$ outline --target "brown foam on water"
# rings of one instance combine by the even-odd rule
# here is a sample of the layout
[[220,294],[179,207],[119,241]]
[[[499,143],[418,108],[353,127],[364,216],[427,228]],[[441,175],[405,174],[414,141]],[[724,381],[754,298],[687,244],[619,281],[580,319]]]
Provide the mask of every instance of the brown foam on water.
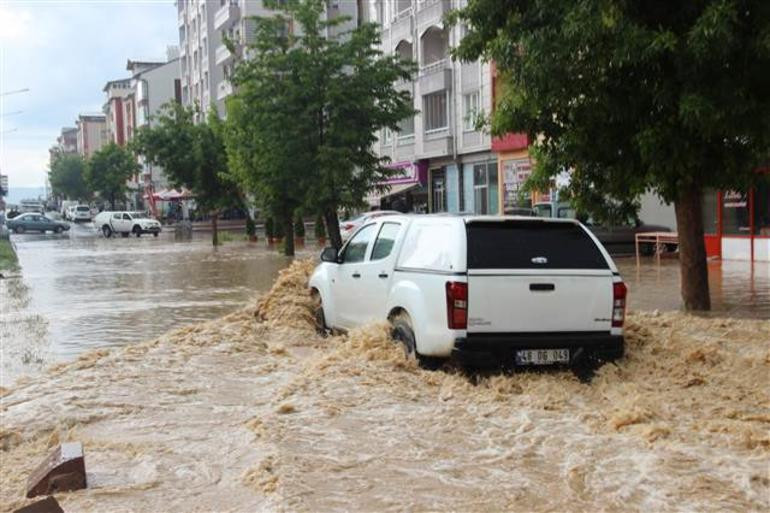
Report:
[[314,333],[312,303],[305,284],[314,263],[300,260],[281,274],[272,290],[252,306],[217,320],[172,331],[155,340],[118,350],[93,352],[71,363],[53,367],[46,376],[20,382],[2,396],[0,501],[5,512],[22,505],[25,477],[57,440],[82,439],[93,487],[58,497],[67,511],[275,511],[426,510],[619,511],[640,510],[767,511],[770,491],[770,321],[701,318],[674,312],[630,313],[626,327],[627,356],[616,364],[602,366],[591,384],[582,384],[569,372],[492,373],[470,377],[451,365],[436,373],[419,369],[389,337],[386,324],[372,324],[346,335],[321,338]]

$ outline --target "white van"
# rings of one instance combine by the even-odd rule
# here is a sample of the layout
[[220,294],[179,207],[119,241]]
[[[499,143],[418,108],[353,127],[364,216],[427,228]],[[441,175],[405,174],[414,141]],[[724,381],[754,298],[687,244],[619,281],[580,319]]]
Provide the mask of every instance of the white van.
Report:
[[451,356],[473,365],[500,364],[532,365],[547,364],[578,364],[588,359],[609,360],[623,356],[626,289],[610,256],[592,233],[577,221],[503,216],[397,216],[379,218],[363,225],[338,252],[327,247],[308,284],[317,302],[317,321],[320,328],[347,330],[372,321],[388,320],[392,324],[394,337],[403,343],[408,353],[430,367]]
[[69,220],[75,222],[90,222],[92,218],[91,214],[91,210],[89,206],[85,205],[76,205],[68,207],[66,216],[65,217]]

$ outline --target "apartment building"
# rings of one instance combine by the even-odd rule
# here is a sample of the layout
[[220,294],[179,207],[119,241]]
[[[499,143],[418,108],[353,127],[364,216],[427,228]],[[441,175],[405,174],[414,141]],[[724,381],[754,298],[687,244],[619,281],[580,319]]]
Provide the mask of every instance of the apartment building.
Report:
[[179,34],[181,91],[182,103],[187,106],[198,104],[204,111],[214,104],[221,114],[223,110],[223,102],[217,100],[216,90],[223,77],[223,69],[222,62],[217,66],[215,52],[223,43],[220,32],[215,27],[215,18],[218,10],[230,3],[217,0],[177,0]]
[[389,192],[368,198],[372,207],[393,208],[423,212],[473,212],[481,214],[495,214],[517,203],[518,197],[515,191],[530,171],[526,137],[514,136],[495,140],[477,125],[478,118],[492,111],[495,98],[495,70],[492,64],[478,61],[467,63],[451,60],[450,49],[458,45],[466,30],[463,25],[449,26],[443,20],[450,10],[462,7],[466,0],[370,0],[364,7],[366,19],[381,26],[382,51],[387,54],[399,54],[416,62],[419,70],[413,82],[396,84],[412,94],[417,115],[402,121],[399,132],[381,131],[376,148],[377,154],[390,158],[393,167],[402,171],[401,176],[388,180]]
[[[133,118],[127,134],[129,141],[133,136],[133,131],[139,127],[148,126],[154,126],[157,122],[156,118],[160,113],[164,105],[172,101],[181,102],[181,84],[178,51],[175,47],[170,47],[168,53],[166,62],[128,60],[126,68],[131,74],[130,82]],[[155,213],[156,207],[154,200],[154,195],[157,191],[167,188],[169,184],[162,168],[154,165],[139,157],[139,161],[141,168],[140,174],[130,186],[137,194],[142,191],[141,198],[137,197],[134,202],[140,207],[145,199],[151,210]]]
[[110,140],[109,131],[106,116],[101,113],[92,113],[88,114],[80,114],[76,122],[77,132],[77,150],[80,155],[85,158],[89,158]]
[[77,153],[78,129],[75,127],[65,127],[61,129],[61,133],[57,138],[57,144],[56,146],[60,153],[65,154],[73,154]]
[[128,131],[133,118],[133,114],[131,104],[133,103],[132,92],[129,79],[120,79],[108,81],[103,88],[106,98],[103,110],[106,117],[109,140],[120,146],[124,146],[128,139]]
[[[275,15],[275,12],[265,7],[263,0],[177,0],[179,35],[182,102],[187,106],[197,104],[203,107],[214,105],[221,116],[225,115],[224,101],[234,91],[230,79],[236,59],[248,58],[247,46],[253,39],[255,27],[252,17]],[[361,0],[339,0],[330,2],[326,15],[330,17],[348,16],[350,20],[334,28],[329,35],[334,37],[352,28],[357,23]],[[225,44],[226,39],[235,43],[235,54],[231,53]]]

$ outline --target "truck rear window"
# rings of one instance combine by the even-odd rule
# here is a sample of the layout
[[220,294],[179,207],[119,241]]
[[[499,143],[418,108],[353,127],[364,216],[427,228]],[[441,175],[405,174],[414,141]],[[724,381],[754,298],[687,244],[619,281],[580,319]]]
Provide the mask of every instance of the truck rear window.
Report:
[[466,225],[468,248],[467,263],[468,269],[609,269],[608,263],[597,246],[589,236],[580,226],[570,223],[558,223],[535,221],[518,221],[482,222],[470,222]]

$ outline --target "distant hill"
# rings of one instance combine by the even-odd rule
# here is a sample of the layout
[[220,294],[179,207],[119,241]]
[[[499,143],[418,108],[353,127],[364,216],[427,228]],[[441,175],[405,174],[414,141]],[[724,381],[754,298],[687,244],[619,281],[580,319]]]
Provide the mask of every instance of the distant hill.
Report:
[[18,204],[21,199],[35,199],[45,196],[45,187],[15,187],[11,184],[9,188],[9,193],[5,200],[8,204]]

